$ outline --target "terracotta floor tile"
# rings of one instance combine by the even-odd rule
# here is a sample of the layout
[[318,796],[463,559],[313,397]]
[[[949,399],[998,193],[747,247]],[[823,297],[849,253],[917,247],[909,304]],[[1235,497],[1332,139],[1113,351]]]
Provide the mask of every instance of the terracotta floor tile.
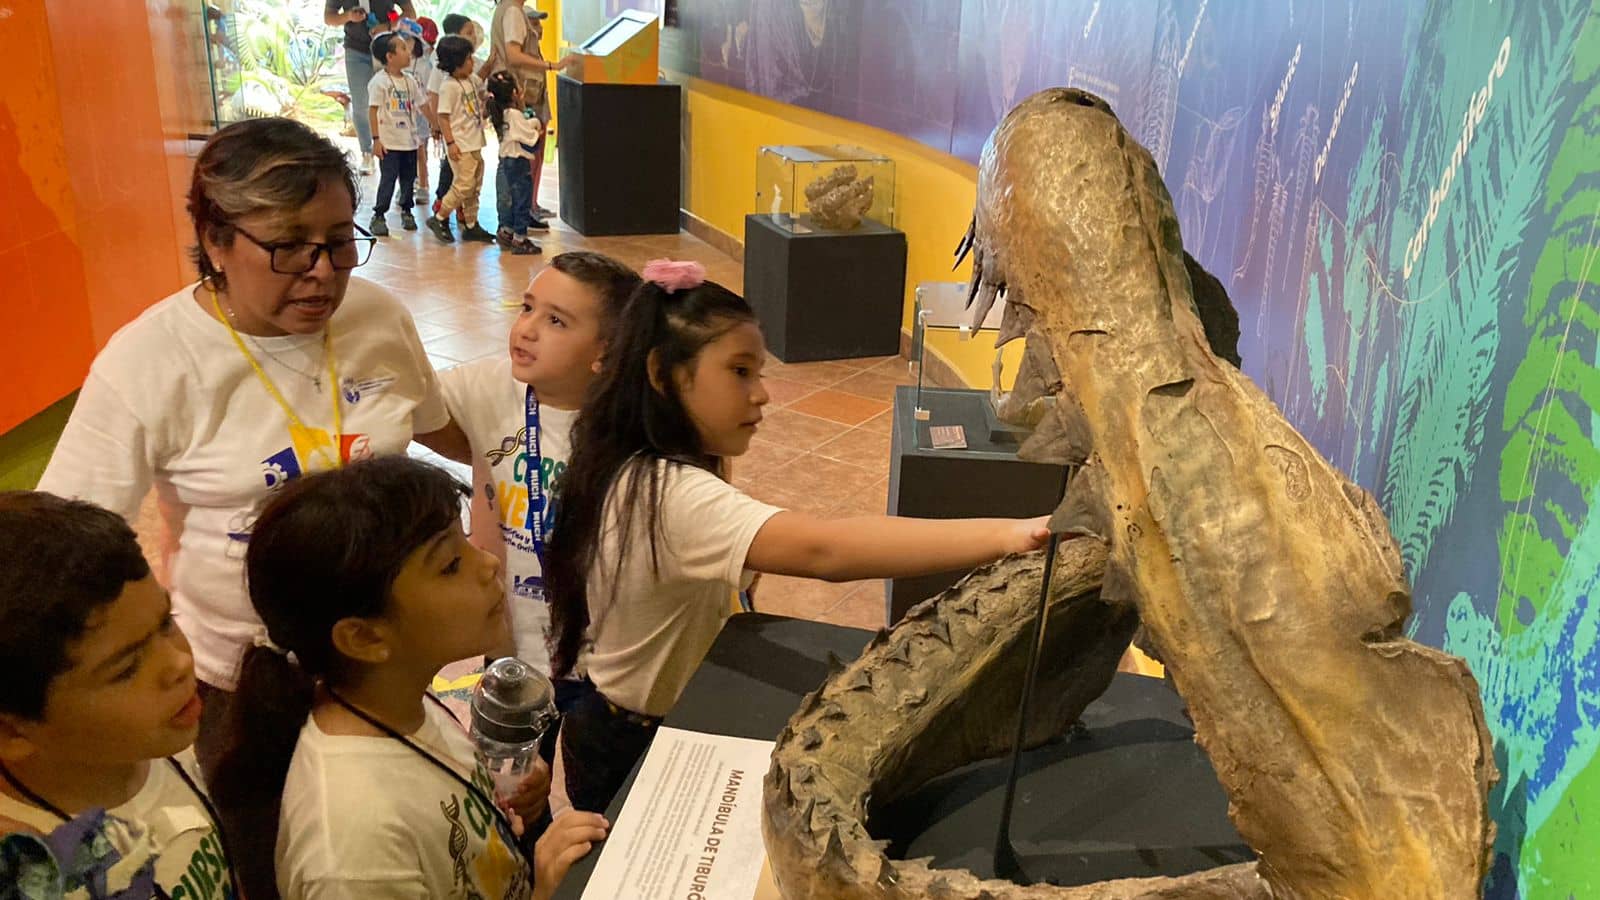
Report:
[[892,404],[897,388],[904,384],[911,383],[909,379],[899,379],[883,374],[876,370],[862,372],[833,386],[832,389]]
[[825,613],[837,608],[841,600],[854,591],[858,583],[836,584],[818,580],[774,575],[763,575],[756,589],[755,602],[756,609],[761,612],[819,621]]
[[894,413],[892,408],[888,411],[881,413],[862,423],[858,427],[867,430],[891,436],[893,432],[893,419]]
[[763,377],[763,384],[770,398],[769,408],[783,408],[820,390],[817,386],[778,377]]
[[847,518],[859,516],[880,516],[888,514],[888,480],[886,477],[852,494],[824,514],[829,518]]
[[741,479],[755,479],[763,477],[774,469],[790,462],[802,455],[806,451],[794,447],[765,440],[759,437],[752,440],[749,450],[743,455],[734,459],[732,465],[736,483]]
[[788,409],[768,409],[758,431],[758,438],[804,451],[809,451],[843,433],[848,427],[840,423],[807,415]]
[[463,301],[451,307],[422,313],[413,317],[414,319],[461,330],[467,330],[497,327],[508,327],[508,322],[500,312],[478,307],[474,304]]
[[915,375],[911,370],[907,360],[902,357],[897,356],[885,358],[869,370],[888,377],[906,379],[900,383],[915,384]]
[[839,364],[862,370],[869,370],[891,360],[901,360],[900,356],[877,356],[875,357],[866,357],[838,360]]
[[414,318],[415,323],[420,339],[425,342],[441,338],[457,333],[463,329],[446,324],[440,324],[428,319]]
[[877,473],[881,476],[887,476],[890,465],[891,436],[859,427],[850,430],[817,448],[814,452],[822,456],[849,463]]
[[885,627],[886,617],[885,595],[882,581],[860,583],[857,588],[844,596],[831,608],[816,620],[838,625],[876,630]]
[[859,370],[833,362],[820,362],[791,364],[779,362],[775,365],[769,365],[765,370],[766,375],[814,385],[820,387],[831,386],[859,372]]
[[830,512],[839,502],[833,499],[836,495],[829,493],[819,493],[798,488],[784,479],[770,475],[750,481],[747,486],[739,485],[753,498],[780,508],[826,518]]
[[885,401],[871,399],[831,388],[820,390],[789,405],[789,409],[801,413],[851,426],[859,425],[887,410],[890,404]]
[[452,334],[430,341],[424,341],[424,347],[430,352],[434,352],[466,362],[478,359],[493,354],[506,352],[507,340],[505,334],[485,329],[476,329]]
[[782,466],[777,467],[765,476],[765,481],[781,487],[787,493],[805,498],[807,508],[826,510],[837,506],[856,494],[870,489],[881,479],[877,473],[836,460],[810,453]]
[[461,364],[460,360],[434,352],[429,351],[427,355],[431,363],[436,371],[443,371],[452,368]]

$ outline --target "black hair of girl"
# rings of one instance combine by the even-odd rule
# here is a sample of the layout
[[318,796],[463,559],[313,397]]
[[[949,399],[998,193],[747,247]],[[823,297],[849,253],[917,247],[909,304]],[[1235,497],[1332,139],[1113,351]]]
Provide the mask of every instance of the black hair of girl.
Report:
[[438,68],[448,76],[453,76],[454,72],[466,61],[473,56],[474,49],[472,43],[464,37],[457,35],[451,35],[441,39],[435,49]]
[[435,535],[459,520],[468,489],[442,469],[402,456],[386,456],[298,479],[269,496],[253,526],[245,563],[251,602],[275,647],[252,646],[245,652],[231,712],[231,742],[221,756],[211,790],[230,839],[230,853],[244,893],[253,900],[276,900],[274,866],[280,799],[300,731],[312,709],[319,680],[338,687],[353,671],[332,643],[332,629],[341,619],[379,617],[390,607],[393,584],[407,558]]
[[519,113],[513,99],[518,86],[516,79],[509,70],[501,70],[490,75],[486,84],[489,99],[486,108],[498,138],[504,139],[506,127],[506,115],[513,110]]
[[[630,297],[604,355],[601,373],[593,384],[574,425],[570,460],[557,501],[556,519],[560,522],[548,547],[546,575],[550,590],[554,647],[552,667],[558,678],[572,671],[589,622],[587,580],[598,553],[605,506],[614,486],[621,484],[621,493],[611,501],[621,509],[646,509],[646,521],[658,523],[661,483],[659,465],[640,465],[637,476],[618,480],[635,457],[697,467],[720,474],[721,460],[707,452],[684,405],[675,373],[693,366],[702,349],[733,328],[756,319],[746,300],[714,281],[671,293],[648,280]],[[625,554],[632,545],[633,516],[622,516],[617,545]],[[658,558],[658,527],[652,524],[648,540],[653,566]],[[620,570],[624,559],[601,561]]]

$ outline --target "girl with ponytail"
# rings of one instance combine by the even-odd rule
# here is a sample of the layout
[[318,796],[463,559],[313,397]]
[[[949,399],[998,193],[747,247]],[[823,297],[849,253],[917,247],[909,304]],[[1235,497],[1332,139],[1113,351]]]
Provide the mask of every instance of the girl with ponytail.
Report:
[[[498,559],[468,543],[460,525],[465,488],[445,471],[402,456],[369,460],[291,482],[273,494],[254,525],[245,561],[250,598],[267,631],[243,657],[230,744],[220,760],[213,792],[227,826],[237,829],[242,887],[250,900],[346,897],[449,897],[522,898],[548,896],[563,871],[549,864],[537,873],[520,848],[521,822],[543,815],[549,770],[538,767],[510,798],[495,798],[493,780],[475,760],[470,740],[427,686],[442,665],[464,658],[505,652],[510,643]],[[558,862],[570,848],[603,835],[603,819],[569,817],[541,839],[535,854]]]
[[700,663],[730,611],[730,596],[761,572],[843,581],[917,575],[982,564],[1010,553],[1038,550],[1048,535],[1044,519],[925,520],[872,515],[835,521],[780,509],[751,498],[724,480],[724,462],[747,451],[768,400],[761,375],[767,352],[752,310],[740,296],[705,278],[698,263],[657,260],[648,265],[602,360],[602,370],[577,420],[546,569],[551,601],[555,676],[584,675],[594,688],[568,712],[560,732],[552,797],[556,807],[603,811]]

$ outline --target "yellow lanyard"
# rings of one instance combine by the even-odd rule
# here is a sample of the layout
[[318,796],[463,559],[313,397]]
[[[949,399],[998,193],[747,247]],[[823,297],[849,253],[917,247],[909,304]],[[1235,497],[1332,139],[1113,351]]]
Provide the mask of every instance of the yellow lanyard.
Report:
[[[280,393],[273,382],[253,355],[221,307],[219,296],[214,286],[207,283],[217,316],[227,329],[240,352],[249,363],[258,379],[286,415],[291,424],[291,429],[304,436],[311,433]],[[340,392],[330,324],[323,331],[323,348],[328,367],[334,432],[332,436],[333,453],[330,468],[337,468],[341,465],[342,415],[340,405]],[[327,461],[326,445],[317,445],[316,451]]]

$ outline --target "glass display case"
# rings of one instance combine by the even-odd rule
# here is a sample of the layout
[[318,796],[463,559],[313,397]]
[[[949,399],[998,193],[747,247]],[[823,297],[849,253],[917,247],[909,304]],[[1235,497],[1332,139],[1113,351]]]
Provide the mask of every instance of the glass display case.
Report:
[[895,165],[892,159],[851,146],[790,146],[762,146],[758,152],[755,213],[770,216],[778,225],[796,232],[847,232],[862,227],[894,228]]
[[910,362],[917,376],[915,416],[919,422],[928,422],[933,418],[928,404],[924,401],[926,340],[929,330],[958,332],[961,340],[969,340],[977,333],[987,333],[992,339],[999,332],[1004,303],[996,302],[977,329],[972,328],[972,311],[967,304],[970,284],[963,282],[922,282],[916,286]]

